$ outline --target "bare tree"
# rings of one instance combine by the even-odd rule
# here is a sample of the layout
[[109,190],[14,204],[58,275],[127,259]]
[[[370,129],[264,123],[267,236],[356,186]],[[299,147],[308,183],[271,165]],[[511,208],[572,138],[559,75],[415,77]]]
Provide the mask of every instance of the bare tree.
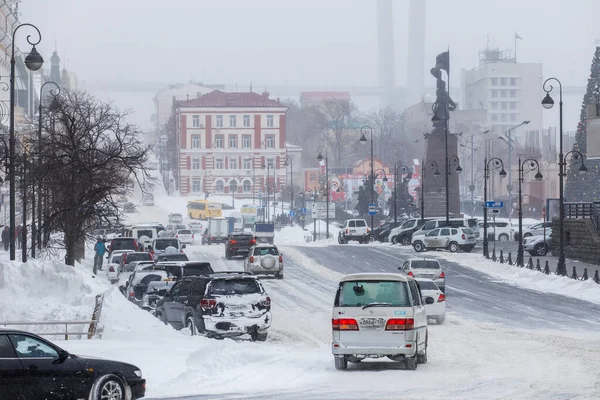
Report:
[[395,154],[408,142],[405,134],[404,136],[402,116],[401,113],[388,106],[386,108],[370,112],[367,117],[374,130],[376,151],[375,152],[383,162],[393,164],[396,160]]
[[351,154],[356,152],[359,146],[359,131],[361,123],[356,106],[352,102],[340,100],[325,100],[319,108],[319,109],[326,123],[326,128],[321,135],[331,152],[329,154],[333,166],[343,166],[347,164],[347,157]]
[[48,212],[44,219],[44,227],[63,232],[67,264],[72,265],[83,256],[80,249],[87,230],[97,222],[119,224],[121,216],[115,198],[132,190],[130,183],[134,179],[140,186],[154,182],[146,167],[151,148],[139,140],[140,130],[126,122],[127,113],[119,112],[112,104],[99,101],[87,93],[63,91],[54,107],[44,107],[43,124],[44,133],[37,155],[37,161],[32,173],[36,181],[42,180],[45,187],[44,197],[48,200]]

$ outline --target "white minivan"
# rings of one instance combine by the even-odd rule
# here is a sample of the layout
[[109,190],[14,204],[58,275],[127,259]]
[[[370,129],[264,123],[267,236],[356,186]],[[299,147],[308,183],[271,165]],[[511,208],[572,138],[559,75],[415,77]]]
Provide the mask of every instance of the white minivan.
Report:
[[[339,283],[334,302],[332,320],[332,350],[336,370],[345,370],[349,362],[357,363],[366,358],[388,357],[392,360],[405,363],[407,369],[414,370],[418,364],[427,362],[427,350],[428,336],[425,303],[417,283],[412,277],[391,273],[358,273],[343,276]],[[433,298],[427,298],[426,302],[433,302]]]

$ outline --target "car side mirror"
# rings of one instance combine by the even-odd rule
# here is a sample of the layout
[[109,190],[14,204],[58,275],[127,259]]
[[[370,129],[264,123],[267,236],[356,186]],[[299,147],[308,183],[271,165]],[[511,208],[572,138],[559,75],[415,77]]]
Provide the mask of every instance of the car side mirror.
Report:
[[425,304],[434,304],[435,300],[431,297],[426,297],[425,300]]

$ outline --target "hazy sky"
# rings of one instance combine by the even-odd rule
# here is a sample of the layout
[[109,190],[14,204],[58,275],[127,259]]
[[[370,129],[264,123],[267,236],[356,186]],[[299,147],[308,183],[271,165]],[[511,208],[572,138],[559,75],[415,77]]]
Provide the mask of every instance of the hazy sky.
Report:
[[[42,30],[43,40],[38,49],[48,61],[56,38],[60,57],[80,80],[128,80],[178,82],[193,79],[210,83],[238,83],[246,86],[251,80],[256,90],[262,90],[265,84],[360,85],[377,85],[377,49],[376,0],[170,0],[23,0],[20,6],[22,22],[34,23]],[[478,64],[478,53],[489,41],[491,46],[513,50],[515,30],[524,39],[518,42],[518,59],[522,62],[543,62],[544,76],[556,76],[566,85],[586,85],[596,38],[600,39],[600,31],[594,29],[600,10],[600,0],[427,0],[427,36],[426,67],[433,66],[435,55],[451,46],[452,87],[460,83],[460,68],[472,68]],[[397,84],[405,85],[408,25],[408,0],[394,0],[394,18]],[[151,94],[113,94],[118,106],[136,108],[134,121],[147,127],[152,109]],[[581,98],[565,101],[566,124],[574,124],[578,117]],[[22,29],[16,43],[24,43],[26,34]]]

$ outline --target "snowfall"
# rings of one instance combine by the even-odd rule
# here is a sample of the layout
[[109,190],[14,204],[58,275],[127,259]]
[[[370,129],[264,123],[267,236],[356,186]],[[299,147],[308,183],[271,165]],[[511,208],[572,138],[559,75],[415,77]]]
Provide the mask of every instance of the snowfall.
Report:
[[[120,360],[140,366],[147,381],[147,398],[164,398],[182,396],[198,396],[204,399],[235,398],[371,398],[460,399],[523,398],[531,399],[600,398],[600,335],[596,332],[567,332],[513,329],[505,325],[486,324],[449,312],[444,325],[429,326],[429,362],[414,371],[402,370],[393,362],[365,362],[346,371],[335,371],[330,348],[331,332],[330,323],[332,303],[339,274],[308,258],[298,250],[299,246],[327,246],[335,243],[335,239],[312,243],[306,241],[310,233],[297,226],[285,228],[277,233],[276,242],[297,267],[288,269],[284,280],[265,280],[264,285],[272,300],[273,324],[266,342],[256,343],[245,340],[218,340],[188,336],[167,326],[126,300],[101,271],[95,278],[92,274],[92,255],[73,267],[49,261],[10,262],[6,253],[0,254],[0,321],[33,321],[90,320],[96,294],[105,294],[99,330],[102,338],[74,340],[51,340],[72,353]],[[536,280],[526,278],[534,272],[492,264],[475,256],[461,254],[463,264],[490,274],[510,284],[581,298],[600,304],[600,289],[589,283],[536,274]],[[188,198],[155,193],[155,207],[139,207],[129,222],[166,221],[170,212],[184,213]],[[208,259],[217,270],[241,269],[241,261],[225,261],[222,246],[191,245],[186,250],[191,259]],[[58,328],[31,325],[25,328],[38,333]],[[337,237],[337,228],[330,226],[333,238]],[[326,230],[322,220],[318,229]],[[448,254],[449,260],[460,256]],[[238,209],[244,201],[237,200]]]

